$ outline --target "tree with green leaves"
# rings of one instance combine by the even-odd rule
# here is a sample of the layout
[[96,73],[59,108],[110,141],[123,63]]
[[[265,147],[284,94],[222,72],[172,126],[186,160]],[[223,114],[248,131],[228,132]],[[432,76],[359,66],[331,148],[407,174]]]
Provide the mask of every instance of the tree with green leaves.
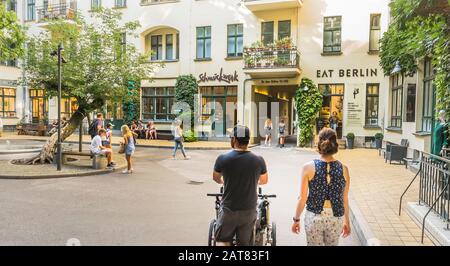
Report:
[[[44,88],[48,97],[54,97],[58,95],[58,77],[57,58],[51,55],[60,43],[64,46],[63,56],[65,60],[62,70],[62,97],[76,97],[78,108],[61,131],[61,139],[63,140],[70,136],[79,126],[88,113],[103,107],[106,102],[131,102],[137,94],[129,93],[130,83],[137,84],[144,79],[148,79],[155,68],[149,61],[149,54],[141,54],[133,44],[126,42],[126,37],[137,37],[135,32],[139,26],[138,22],[121,23],[121,13],[110,9],[99,9],[91,13],[93,23],[89,23],[84,19],[79,17],[74,21],[59,20],[50,22],[45,31],[29,39],[24,63],[25,79],[21,82],[30,88]],[[26,161],[26,163],[44,163],[53,161],[57,143],[57,137],[55,133],[44,146],[39,156]]]
[[448,116],[450,116],[450,0],[393,0],[390,5],[392,20],[387,31],[383,36],[381,40],[380,53],[380,62],[385,74],[389,76],[396,63],[399,63],[404,74],[409,74],[414,73],[417,69],[417,61],[428,56],[431,57],[435,72],[434,83],[436,87],[436,110],[445,110]]
[[295,95],[295,103],[297,114],[298,130],[299,128],[298,138],[298,142],[299,146],[304,147],[311,141],[314,135],[313,132],[316,117],[322,105],[323,97],[318,88],[313,82],[313,81],[307,78],[302,78],[301,83],[298,88]]
[[0,61],[3,61],[17,59],[22,57],[24,50],[25,33],[22,27],[18,21],[15,12],[8,11],[2,1],[0,1]]

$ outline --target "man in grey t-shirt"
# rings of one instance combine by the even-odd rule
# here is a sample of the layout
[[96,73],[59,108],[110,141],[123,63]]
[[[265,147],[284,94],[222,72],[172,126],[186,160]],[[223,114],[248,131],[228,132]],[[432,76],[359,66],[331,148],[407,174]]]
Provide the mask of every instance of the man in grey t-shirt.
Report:
[[214,167],[213,178],[216,183],[225,185],[224,186],[221,208],[217,222],[215,240],[225,245],[230,245],[235,234],[236,236],[238,245],[247,246],[253,244],[254,238],[254,227],[256,219],[257,190],[258,184],[261,185],[267,184],[268,180],[267,168],[264,159],[248,150],[248,146],[250,137],[250,132],[248,128],[244,126],[236,126],[231,135],[231,145],[233,150],[225,154],[220,155],[216,160]]

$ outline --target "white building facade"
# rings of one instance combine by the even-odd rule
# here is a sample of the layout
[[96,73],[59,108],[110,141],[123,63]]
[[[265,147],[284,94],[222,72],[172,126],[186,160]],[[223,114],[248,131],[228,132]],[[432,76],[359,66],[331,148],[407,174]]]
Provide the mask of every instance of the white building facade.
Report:
[[[250,126],[254,142],[263,134],[263,123],[269,116],[275,124],[283,119],[290,134],[295,134],[295,106],[293,97],[302,77],[310,78],[317,84],[324,95],[324,103],[317,120],[317,130],[324,126],[329,126],[329,118],[334,113],[338,118],[337,132],[340,138],[351,132],[357,136],[356,143],[361,146],[372,140],[375,133],[384,132],[391,120],[389,77],[385,77],[379,65],[379,38],[387,28],[389,19],[388,0],[192,0],[83,0],[79,1],[61,0],[17,0],[16,11],[21,22],[28,27],[30,34],[41,30],[44,19],[53,16],[50,11],[62,6],[68,7],[59,13],[70,19],[72,9],[89,18],[90,11],[97,6],[116,9],[122,12],[124,21],[138,20],[141,25],[137,38],[126,40],[133,43],[143,52],[153,51],[152,61],[165,63],[156,72],[150,81],[143,81],[141,85],[141,117],[143,121],[154,120],[158,129],[168,129],[173,118],[171,111],[174,100],[174,88],[177,76],[192,74],[199,81],[199,113],[206,126],[200,129],[209,136],[224,136],[228,128],[235,124],[244,124]],[[51,120],[56,117],[56,102],[41,97],[44,92],[18,87],[14,82],[23,74],[19,67],[0,66],[0,87],[15,89],[15,113],[9,118],[3,113],[4,124],[14,124],[26,114],[36,121],[42,116]],[[111,106],[106,108],[109,118],[121,119],[121,106]],[[74,104],[70,99],[66,99],[63,110],[69,115]]]

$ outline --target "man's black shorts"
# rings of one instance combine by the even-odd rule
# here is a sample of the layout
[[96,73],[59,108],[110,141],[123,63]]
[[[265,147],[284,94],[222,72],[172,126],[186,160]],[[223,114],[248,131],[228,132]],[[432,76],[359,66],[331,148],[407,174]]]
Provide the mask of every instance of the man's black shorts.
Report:
[[237,245],[242,246],[250,246],[254,244],[254,229],[256,218],[256,208],[251,210],[246,210],[232,211],[226,208],[221,208],[218,217],[216,225],[215,236],[216,242],[227,242],[231,243],[233,239],[234,235],[236,235]]

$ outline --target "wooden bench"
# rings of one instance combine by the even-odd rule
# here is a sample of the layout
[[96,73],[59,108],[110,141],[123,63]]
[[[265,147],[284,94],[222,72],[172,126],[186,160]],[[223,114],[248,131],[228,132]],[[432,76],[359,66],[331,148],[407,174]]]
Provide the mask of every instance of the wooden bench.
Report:
[[73,156],[88,157],[92,158],[92,168],[95,169],[105,169],[107,164],[107,160],[105,155],[99,154],[92,154],[91,152],[87,152],[67,151],[63,151],[62,154],[62,163],[65,164],[68,162],[68,156]]
[[167,140],[173,140],[174,138],[171,130],[157,130],[157,136],[158,138],[156,139]]

